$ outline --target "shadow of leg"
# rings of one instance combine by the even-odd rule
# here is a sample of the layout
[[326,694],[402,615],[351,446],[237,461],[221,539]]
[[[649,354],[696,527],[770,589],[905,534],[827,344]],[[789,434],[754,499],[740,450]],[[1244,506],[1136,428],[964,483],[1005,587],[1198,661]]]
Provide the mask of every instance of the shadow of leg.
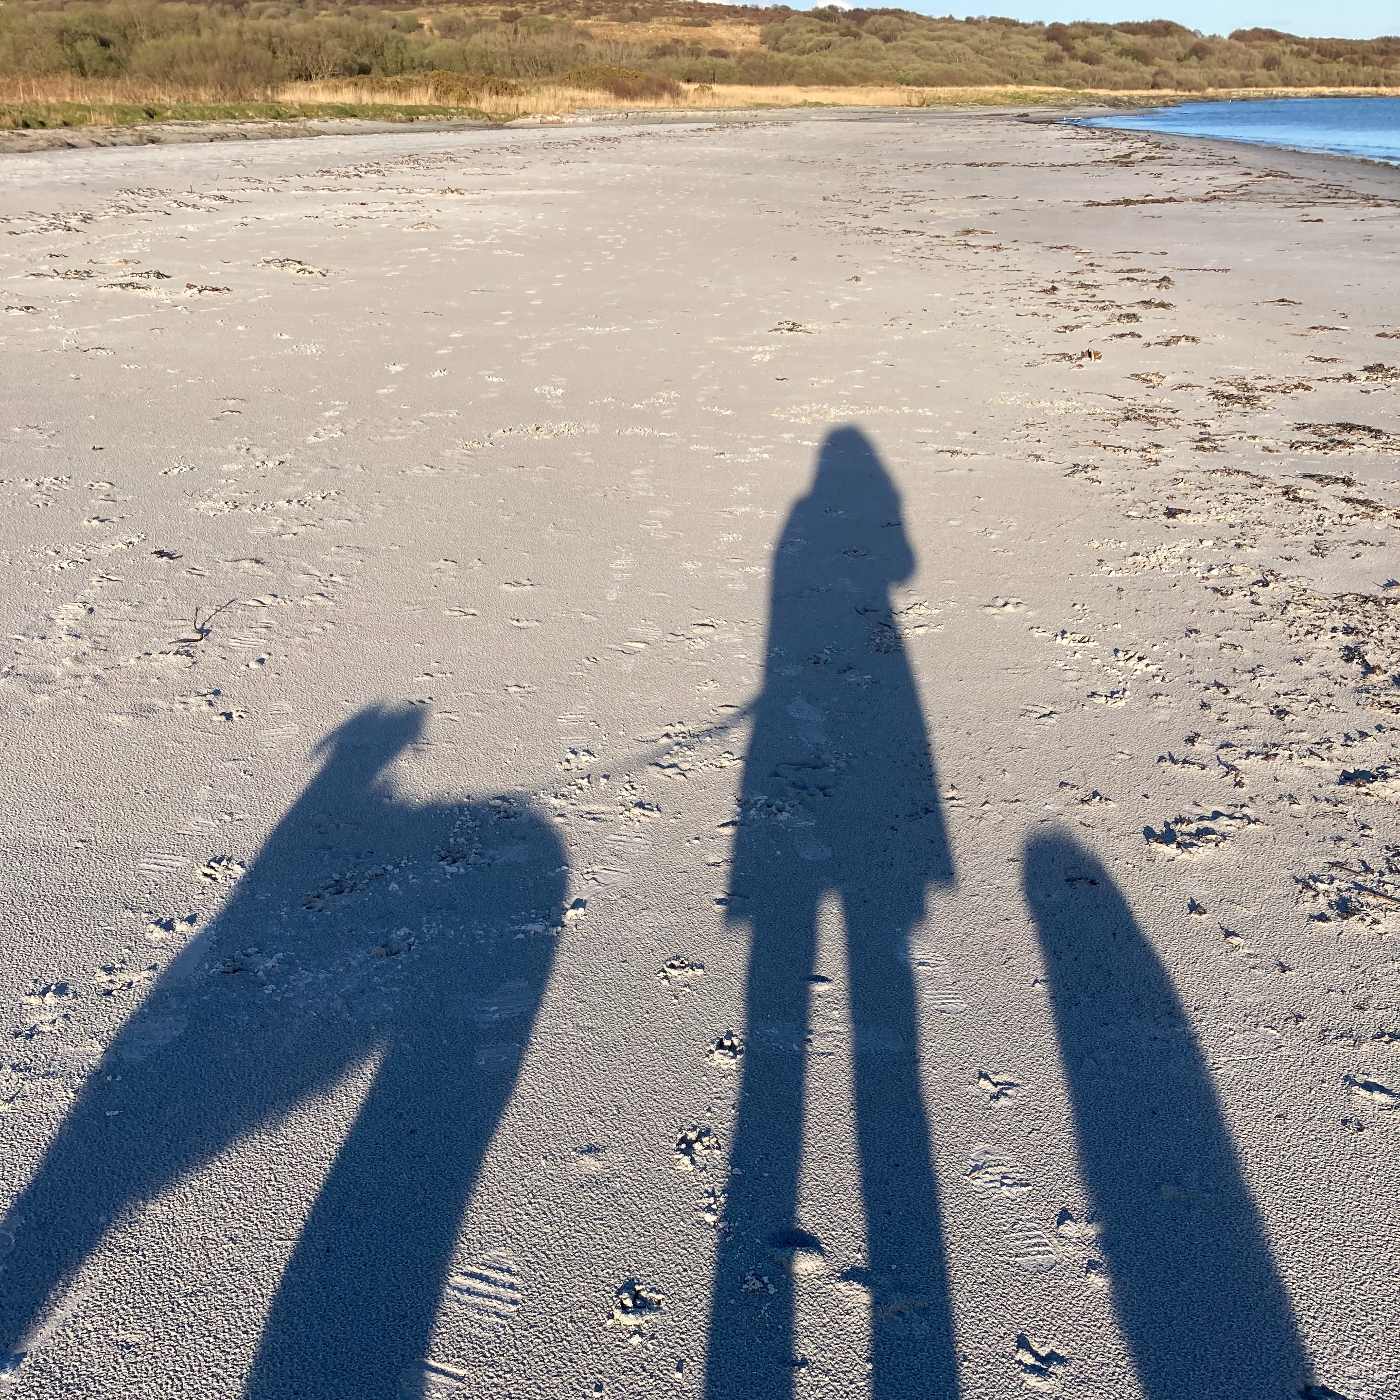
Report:
[[891,923],[887,902],[863,894],[846,899],[845,911],[850,982],[857,1133],[866,1219],[871,1317],[872,1400],[943,1400],[959,1392],[944,1244],[930,1128],[919,1076],[919,1029],[906,927]]
[[[442,850],[456,874],[418,873],[413,906],[423,920],[399,954],[402,976],[379,1070],[307,1218],[273,1301],[246,1393],[250,1400],[343,1400],[347,1396],[418,1400],[428,1385],[433,1337],[464,1216],[480,1168],[515,1086],[548,984],[564,890],[564,852],[547,818],[522,805],[487,803],[458,812],[428,813],[420,826],[420,860]],[[473,1296],[471,1280],[462,1289],[463,1307],[484,1306],[467,1319],[471,1333],[504,1298]],[[471,1356],[456,1356],[452,1364],[470,1365]]]
[[790,1276],[792,1233],[796,1225],[803,1128],[805,1064],[811,978],[816,948],[816,903],[794,891],[791,905],[778,904],[767,890],[763,910],[754,916],[746,999],[747,1038],[713,1289],[705,1392],[711,1400],[781,1400],[792,1393],[796,1359],[793,1354],[793,1282]]
[[161,986],[126,1025],[87,1082],[31,1180],[7,1213],[0,1241],[9,1243],[0,1271],[0,1331],[7,1371],[19,1367],[36,1328],[90,1255],[126,1216],[137,1214],[172,1183],[185,1178],[256,1125],[276,1121],[299,1098],[325,1087],[352,1068],[362,1048],[345,1044],[334,1026],[324,1027],[311,1045],[267,999],[251,1000],[234,977],[214,975],[209,992],[178,983]]
[[269,1313],[258,1356],[246,1390],[249,1400],[328,1400],[351,1396],[414,1400],[423,1394],[424,1368],[466,1204],[496,1124],[509,1099],[517,1068],[496,1058],[483,1070],[474,1046],[446,1038],[389,1053],[308,1217]]

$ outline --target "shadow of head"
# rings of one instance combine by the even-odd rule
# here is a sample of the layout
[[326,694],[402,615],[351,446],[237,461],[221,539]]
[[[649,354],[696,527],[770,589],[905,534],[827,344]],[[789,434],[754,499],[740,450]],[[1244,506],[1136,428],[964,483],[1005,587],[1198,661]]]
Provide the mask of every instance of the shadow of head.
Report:
[[873,563],[887,582],[903,582],[911,576],[916,560],[903,528],[900,495],[871,440],[859,429],[848,424],[829,431],[819,450],[813,480],[806,499],[806,536],[824,535],[824,549],[844,555],[847,561]]

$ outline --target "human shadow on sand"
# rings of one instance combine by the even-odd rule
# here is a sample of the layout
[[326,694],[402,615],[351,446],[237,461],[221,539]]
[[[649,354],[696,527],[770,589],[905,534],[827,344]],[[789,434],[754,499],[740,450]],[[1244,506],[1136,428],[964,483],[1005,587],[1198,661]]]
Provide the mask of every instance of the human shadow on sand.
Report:
[[[844,924],[846,986],[854,1065],[854,1103],[868,1258],[846,1277],[869,1294],[871,1397],[953,1397],[958,1387],[930,1127],[919,1080],[919,1044],[909,936],[926,913],[926,890],[953,881],[929,737],[890,589],[911,577],[915,562],[894,484],[867,437],[845,426],[826,436],[810,488],[791,510],[774,553],[765,667],[740,793],[728,909],[730,919],[751,928],[742,1076],[713,1290],[706,1383],[709,1400],[781,1400],[807,1362],[794,1351],[794,1295],[802,1262],[822,1247],[798,1217],[806,1072],[815,993],[819,907],[831,897]],[[809,1174],[840,1171],[836,1162],[812,1162]]]
[[1248,1400],[1334,1395],[1324,1387],[1306,1387],[1307,1361],[1288,1299],[1221,1111],[1202,1052],[1169,975],[1104,866],[1068,832],[1034,837],[1025,850],[1024,890],[1039,936],[1072,1112],[1080,1163],[1116,1312],[1146,1400],[1198,1400],[1206,1396]]
[[[16,1368],[43,1313],[112,1228],[243,1137],[277,1132],[298,1107],[369,1064],[369,1088],[310,1209],[274,1297],[244,1393],[251,1400],[411,1397],[424,1393],[423,1363],[472,1186],[515,1082],[548,979],[566,884],[565,852],[548,819],[513,795],[455,804],[421,804],[398,797],[385,769],[421,733],[421,711],[370,707],[322,741],[323,767],[279,823],[217,920],[182,952],[106,1052],[3,1226],[11,1245],[0,1282],[0,1338]],[[509,1292],[509,1277],[484,1282]]]

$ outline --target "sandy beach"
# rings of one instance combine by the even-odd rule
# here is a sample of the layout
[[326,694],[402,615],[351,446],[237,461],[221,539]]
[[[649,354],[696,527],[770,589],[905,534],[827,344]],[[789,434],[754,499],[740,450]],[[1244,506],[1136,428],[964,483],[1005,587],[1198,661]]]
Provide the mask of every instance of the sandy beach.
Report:
[[710,1399],[1394,1400],[1400,1323],[1400,303],[1395,280],[1400,169],[1016,119],[1008,113],[830,113],[744,120],[383,134],[0,155],[0,899],[7,1048],[0,1077],[0,1395],[275,1400],[703,1397]]

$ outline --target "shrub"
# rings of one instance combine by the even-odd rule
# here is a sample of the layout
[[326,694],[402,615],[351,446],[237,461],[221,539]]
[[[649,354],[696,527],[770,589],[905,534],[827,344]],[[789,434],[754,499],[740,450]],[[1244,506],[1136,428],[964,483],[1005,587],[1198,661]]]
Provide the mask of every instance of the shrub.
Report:
[[680,97],[682,90],[673,78],[602,64],[577,69],[565,74],[562,80],[566,85],[594,91],[604,91],[617,98],[625,100],[645,100]]
[[165,88],[203,88],[225,98],[265,93],[286,75],[284,69],[270,49],[247,41],[236,32],[169,36],[144,42],[137,47],[128,66],[129,74]]

